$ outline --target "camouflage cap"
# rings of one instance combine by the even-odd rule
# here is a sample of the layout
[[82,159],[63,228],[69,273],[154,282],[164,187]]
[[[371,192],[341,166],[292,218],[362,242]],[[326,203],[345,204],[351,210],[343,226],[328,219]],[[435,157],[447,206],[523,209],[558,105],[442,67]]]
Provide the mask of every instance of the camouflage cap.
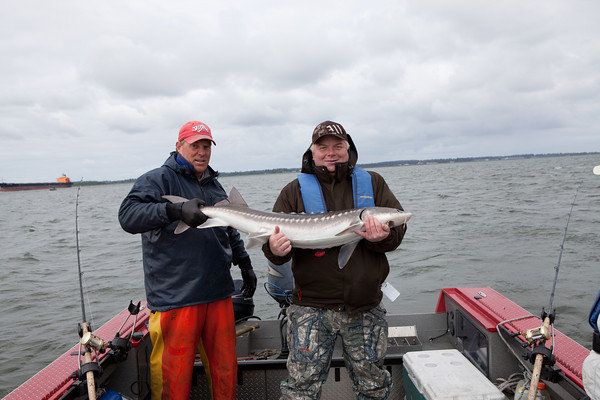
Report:
[[347,141],[348,139],[347,133],[342,125],[336,122],[330,121],[324,121],[317,125],[314,130],[312,136],[312,142],[313,144],[317,141],[322,137],[328,135],[332,135]]

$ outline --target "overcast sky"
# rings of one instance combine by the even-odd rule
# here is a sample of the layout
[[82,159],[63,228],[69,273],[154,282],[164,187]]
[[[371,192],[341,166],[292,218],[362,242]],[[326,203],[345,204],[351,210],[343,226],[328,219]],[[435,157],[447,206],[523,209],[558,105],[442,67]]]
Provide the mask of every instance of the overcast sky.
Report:
[[331,119],[343,124],[358,146],[359,162],[541,153],[600,151],[600,1],[253,1],[249,2],[81,1],[44,1],[4,0],[0,28],[0,181],[49,181],[63,173],[78,181],[133,178],[162,164],[174,146],[180,125],[196,118],[210,125],[217,142],[210,165],[222,172],[284,167],[299,167],[301,154],[308,147],[313,127],[322,120]]

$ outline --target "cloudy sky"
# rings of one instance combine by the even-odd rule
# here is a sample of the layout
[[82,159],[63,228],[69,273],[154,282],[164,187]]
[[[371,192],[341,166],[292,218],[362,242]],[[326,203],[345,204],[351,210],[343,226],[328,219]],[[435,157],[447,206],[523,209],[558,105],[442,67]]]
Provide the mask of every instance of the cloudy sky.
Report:
[[328,118],[342,123],[357,142],[361,162],[537,153],[600,151],[600,1],[327,1],[177,2],[153,1],[51,1],[6,0],[0,18],[0,181],[47,181],[65,172],[74,180],[130,179],[162,164],[174,146],[179,127],[188,120],[201,119],[212,128],[217,143],[211,163],[217,171],[234,171],[299,166],[301,153],[307,148],[314,125]]

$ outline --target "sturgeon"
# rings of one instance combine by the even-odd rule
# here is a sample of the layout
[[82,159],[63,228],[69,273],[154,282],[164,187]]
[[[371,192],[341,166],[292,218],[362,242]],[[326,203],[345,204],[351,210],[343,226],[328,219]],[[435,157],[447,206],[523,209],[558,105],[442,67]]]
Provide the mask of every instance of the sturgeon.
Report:
[[[208,217],[207,221],[196,228],[202,229],[227,226],[232,227],[249,235],[245,248],[252,248],[266,243],[275,230],[277,225],[291,242],[292,247],[307,249],[323,249],[341,246],[338,258],[338,265],[340,269],[346,265],[356,246],[362,237],[356,234],[356,230],[364,230],[364,219],[371,214],[379,221],[391,227],[405,224],[412,218],[412,214],[395,208],[379,207],[371,207],[332,212],[311,214],[280,213],[259,211],[250,208],[236,188],[232,187],[228,199],[219,202],[213,206],[205,206],[201,207],[203,213]],[[188,200],[178,196],[166,195],[162,197],[174,203],[180,203]],[[175,230],[175,234],[180,234],[190,227],[181,220]]]

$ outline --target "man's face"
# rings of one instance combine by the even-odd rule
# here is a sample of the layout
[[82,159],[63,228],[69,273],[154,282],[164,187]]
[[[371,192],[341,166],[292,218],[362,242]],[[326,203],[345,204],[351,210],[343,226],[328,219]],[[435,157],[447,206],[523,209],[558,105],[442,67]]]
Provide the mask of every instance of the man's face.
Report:
[[207,168],[210,161],[212,141],[206,139],[202,139],[190,144],[184,141],[176,143],[176,149],[179,154],[193,166],[197,175],[201,175]]
[[346,141],[335,136],[327,135],[318,140],[312,147],[312,152],[314,164],[317,166],[325,166],[330,173],[335,173],[335,164],[347,162],[349,158],[348,145]]

